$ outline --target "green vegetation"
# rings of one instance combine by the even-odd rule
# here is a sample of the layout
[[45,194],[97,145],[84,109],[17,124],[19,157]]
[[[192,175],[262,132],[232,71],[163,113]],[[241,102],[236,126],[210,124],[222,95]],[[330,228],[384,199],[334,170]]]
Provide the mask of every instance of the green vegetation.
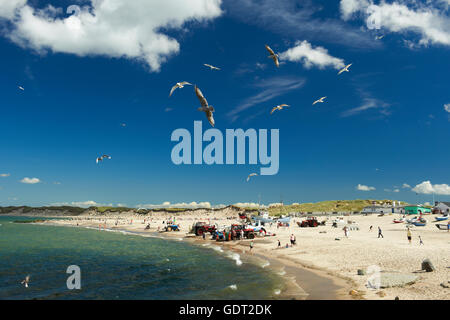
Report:
[[[119,213],[128,211],[132,210],[136,210],[135,209],[123,207],[115,207],[106,206],[102,207],[89,207],[88,210],[94,210],[101,213],[110,212],[114,212]],[[84,212],[86,209],[81,208],[79,209],[83,209]]]
[[270,207],[268,210],[270,215],[278,216],[283,214],[287,214],[291,212],[356,212],[360,212],[364,207],[369,206],[374,202],[379,205],[384,204],[392,205],[394,200],[364,200],[359,199],[355,200],[341,200],[325,201],[314,203],[304,203],[296,205],[291,205]]

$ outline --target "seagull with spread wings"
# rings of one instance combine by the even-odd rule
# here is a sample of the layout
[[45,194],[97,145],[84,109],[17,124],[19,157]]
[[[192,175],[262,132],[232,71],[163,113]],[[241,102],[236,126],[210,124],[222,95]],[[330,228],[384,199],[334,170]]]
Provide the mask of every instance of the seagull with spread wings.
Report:
[[277,54],[267,45],[265,45],[266,49],[270,54],[268,57],[269,58],[271,58],[274,62],[277,67],[279,67],[279,63],[278,54]]
[[209,64],[204,64],[204,66],[208,67],[212,70],[220,70],[220,68],[213,66]]
[[111,159],[111,156],[107,155],[103,155],[100,157],[96,158],[96,162],[97,164],[101,161],[106,158],[107,159]]
[[23,91],[25,91],[24,87],[20,86],[18,86],[19,89]]
[[272,107],[271,114],[275,111],[277,110],[281,110],[285,107],[289,107],[289,105],[285,104],[280,104],[282,105],[278,105],[273,108]]
[[206,99],[199,88],[195,85],[195,92],[199,100],[202,107],[198,108],[199,111],[201,111],[205,112],[207,118],[212,127],[214,127],[215,123],[213,116],[214,109],[213,106],[209,105]]
[[27,277],[20,283],[22,284],[27,288],[28,288],[28,284],[30,279],[30,275],[25,276]]
[[328,98],[325,96],[323,97],[322,97],[319,99],[315,101],[314,101],[312,105],[315,105],[317,103],[323,103],[325,98]]
[[353,63],[346,65],[345,67],[338,72],[338,76],[339,75],[344,72],[349,72],[349,68],[352,64]]
[[252,176],[256,176],[259,174],[255,173],[250,173],[252,174],[249,174],[246,180],[248,182]]
[[179,82],[174,85],[171,89],[169,96],[170,97],[175,90],[175,89],[179,88],[183,88],[186,85],[192,85],[192,84],[186,81],[182,81],[184,82]]

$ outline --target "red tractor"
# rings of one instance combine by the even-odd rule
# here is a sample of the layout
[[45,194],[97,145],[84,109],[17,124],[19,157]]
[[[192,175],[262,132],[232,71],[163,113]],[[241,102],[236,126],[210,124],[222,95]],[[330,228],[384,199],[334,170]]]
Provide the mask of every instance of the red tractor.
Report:
[[201,236],[205,233],[208,233],[213,234],[216,230],[216,226],[214,225],[209,225],[204,222],[197,222],[194,226],[194,232],[196,236]]
[[315,217],[308,217],[307,219],[296,223],[300,226],[298,227],[316,227],[320,224],[319,223]]

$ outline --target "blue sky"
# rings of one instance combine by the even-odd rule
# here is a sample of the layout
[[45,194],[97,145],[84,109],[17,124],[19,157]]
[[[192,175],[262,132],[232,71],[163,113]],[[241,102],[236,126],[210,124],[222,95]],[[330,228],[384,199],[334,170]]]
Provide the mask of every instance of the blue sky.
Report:
[[[380,17],[378,30],[368,30],[365,1],[294,1],[250,0],[136,1],[132,3],[108,0],[92,5],[91,1],[35,1],[13,0],[0,6],[0,102],[2,113],[0,158],[0,205],[34,205],[95,203],[132,206],[155,205],[168,201],[172,203],[208,202],[212,205],[236,203],[273,202],[312,202],[336,199],[394,199],[412,202],[432,202],[432,193],[439,200],[450,200],[450,94],[450,19],[447,2],[400,1],[372,2]],[[204,129],[209,127],[192,87],[177,89],[169,99],[170,88],[180,80],[197,84],[215,109],[216,128],[222,131],[235,128],[280,129],[280,169],[277,175],[253,177],[249,182],[245,180],[248,174],[259,170],[260,165],[173,165],[170,156],[174,143],[170,141],[171,132],[179,127],[193,131],[194,120],[202,120]],[[264,44],[269,44],[280,56],[280,69],[268,57]],[[270,114],[271,107],[283,103],[290,104],[290,108]],[[80,5],[80,11],[71,17],[65,10],[72,4]],[[111,155],[112,159],[96,165],[95,158],[103,154]],[[348,73],[336,74],[342,66],[353,62]],[[220,67],[220,71],[209,71],[204,62]],[[325,102],[312,106],[312,101],[327,95]],[[403,15],[409,19],[407,24],[394,18]],[[376,35],[386,35],[377,41]]]

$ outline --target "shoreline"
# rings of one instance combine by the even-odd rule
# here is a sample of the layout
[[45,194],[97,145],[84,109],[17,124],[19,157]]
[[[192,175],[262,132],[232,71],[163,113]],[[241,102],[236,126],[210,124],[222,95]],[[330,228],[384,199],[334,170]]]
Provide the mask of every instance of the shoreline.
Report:
[[[268,225],[264,228],[277,236],[255,237],[252,253],[248,254],[250,240],[226,242],[205,241],[187,233],[196,221],[208,221],[212,224],[227,225],[238,222],[238,216],[229,214],[199,214],[198,212],[191,215],[168,215],[148,216],[136,215],[55,217],[61,219],[48,219],[49,223],[57,223],[61,225],[72,225],[89,226],[95,229],[106,223],[108,228],[143,234],[151,234],[164,226],[164,222],[174,218],[180,227],[181,232],[169,232],[156,234],[161,238],[177,238],[198,243],[208,243],[220,246],[225,249],[244,252],[243,257],[258,257],[270,262],[271,266],[283,267],[288,284],[296,282],[301,286],[290,292],[297,292],[296,299],[303,299],[305,290],[310,295],[305,299],[334,299],[343,300],[352,299],[393,300],[397,298],[403,300],[449,300],[450,266],[450,233],[436,228],[433,214],[424,217],[429,221],[425,227],[412,227],[413,242],[408,242],[406,235],[406,224],[397,224],[392,222],[396,215],[372,216],[342,216],[340,221],[351,227],[346,237],[341,227],[332,227],[332,222],[338,216],[330,218],[322,217],[319,221],[325,220],[324,226],[301,228],[295,224],[302,218],[293,218],[289,227],[280,227]],[[385,279],[384,285],[375,289],[367,288],[367,282],[371,275],[369,269],[376,266],[380,272],[379,277]],[[421,272],[421,263],[426,259],[430,259],[435,267],[434,272]],[[286,247],[292,234],[297,238],[296,245]],[[377,237],[378,226],[383,230],[383,237]],[[149,222],[151,230],[143,230]],[[424,243],[419,245],[419,236],[423,239]],[[281,241],[281,247],[277,248],[277,241]],[[285,298],[290,299],[289,292]]]
[[[211,240],[203,240],[199,237],[191,236],[186,233],[160,233],[154,230],[140,232],[119,227],[110,227],[99,231],[122,232],[137,236],[157,238],[166,240],[179,241],[181,239],[192,245],[197,245],[201,247],[205,244],[209,246],[218,246],[222,247],[224,251],[236,252],[240,254],[241,259],[248,263],[264,268],[255,261],[255,257],[260,260],[268,261],[267,270],[282,278],[283,289],[277,297],[277,299],[284,300],[346,300],[350,298],[345,294],[347,291],[348,283],[336,276],[332,276],[320,270],[297,265],[293,262],[283,258],[270,256],[268,253],[257,249],[247,257],[245,248],[248,248],[250,240],[231,242],[218,242]],[[78,227],[96,230],[99,228],[93,225],[77,226],[76,224],[68,223],[63,224],[57,220],[48,220],[37,224],[61,227]],[[253,242],[257,243],[258,239]]]

